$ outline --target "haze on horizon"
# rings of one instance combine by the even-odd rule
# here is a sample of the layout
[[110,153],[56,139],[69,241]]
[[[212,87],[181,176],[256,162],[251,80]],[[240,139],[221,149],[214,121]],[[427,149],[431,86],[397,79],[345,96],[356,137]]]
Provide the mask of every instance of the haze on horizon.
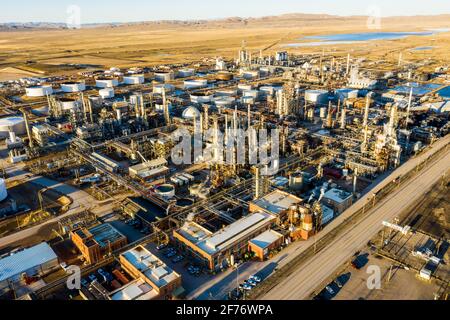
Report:
[[81,0],[61,0],[57,1],[45,0],[38,1],[28,0],[18,0],[1,3],[0,23],[12,23],[41,22],[62,23],[66,22],[71,13],[70,8],[77,6],[80,10],[81,24],[100,23],[118,23],[163,20],[184,20],[215,19],[231,17],[258,17],[294,13],[339,15],[340,16],[365,15],[375,15],[383,17],[392,16],[436,15],[443,14],[450,14],[450,1],[434,0],[401,0],[397,1],[385,0],[360,1],[356,0],[317,0],[313,2],[309,0],[229,0],[225,1],[213,0],[130,0],[126,1],[110,0],[99,0],[95,1]]

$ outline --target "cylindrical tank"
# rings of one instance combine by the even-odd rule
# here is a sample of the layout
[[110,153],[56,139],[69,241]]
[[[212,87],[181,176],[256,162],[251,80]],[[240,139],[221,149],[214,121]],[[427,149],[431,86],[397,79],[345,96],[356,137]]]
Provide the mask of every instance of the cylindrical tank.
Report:
[[119,85],[118,79],[112,78],[98,78],[100,79],[96,79],[96,87],[101,88],[111,88]]
[[204,88],[208,86],[208,81],[205,79],[190,79],[184,81],[184,89],[189,89]]
[[220,71],[222,72],[218,72],[215,76],[215,79],[219,81],[229,81],[233,79],[234,77],[234,75],[230,72],[224,71]]
[[308,213],[309,214],[305,214],[303,219],[302,228],[303,230],[308,231],[308,232],[313,230],[313,217],[312,215]]
[[174,80],[175,76],[173,71],[160,71],[154,73],[155,79],[156,81],[161,82],[165,82]]
[[303,185],[303,174],[301,173],[295,173],[289,176],[289,185],[290,189],[294,190],[298,190],[302,189]]
[[0,178],[0,202],[6,199],[8,195],[6,185],[6,183],[4,179]]
[[322,118],[323,119],[327,117],[327,107],[324,106],[320,108],[320,118]]
[[15,133],[17,135],[22,135],[26,133],[26,129],[25,122],[23,118],[24,117],[7,117],[5,118],[1,118],[0,121],[0,136],[1,138],[5,138],[9,137],[9,132],[11,131]]
[[324,90],[306,90],[305,93],[305,97],[307,102],[315,104],[320,104],[327,105],[328,103],[328,91]]
[[130,85],[143,84],[145,81],[144,75],[131,75],[129,76],[124,76],[123,79],[123,83],[127,85]]
[[68,93],[81,92],[86,90],[86,87],[84,82],[67,82],[69,83],[65,83],[61,84],[61,90],[66,93]]
[[81,105],[81,103],[79,100],[75,99],[65,98],[63,98],[59,100],[59,105],[60,103],[61,110],[66,111],[73,111],[79,109]]
[[44,97],[44,96],[53,94],[53,89],[51,85],[44,85],[40,86],[35,86],[26,88],[26,95],[29,97]]
[[174,85],[170,84],[155,84],[153,87],[153,93],[160,94],[164,93],[163,92],[163,89],[165,89],[165,92],[168,93],[174,91],[175,89]]
[[178,199],[176,203],[177,206],[180,207],[188,207],[194,204],[194,201],[190,199],[186,198],[182,198],[184,199]]
[[155,190],[156,194],[166,199],[170,199],[174,197],[175,195],[175,188],[173,185],[169,184],[164,184],[155,188]]
[[202,104],[203,103],[207,103],[211,102],[213,96],[205,93],[193,93],[190,95],[190,99],[192,103],[198,103]]
[[195,72],[195,70],[191,68],[186,68],[178,70],[178,77],[183,78],[190,77],[194,76]]
[[115,93],[113,88],[107,88],[99,90],[99,94],[101,98],[106,99],[114,98],[115,94]]
[[219,108],[224,108],[233,106],[235,103],[236,99],[234,97],[218,96],[220,97],[216,97],[212,100],[214,100],[214,104]]

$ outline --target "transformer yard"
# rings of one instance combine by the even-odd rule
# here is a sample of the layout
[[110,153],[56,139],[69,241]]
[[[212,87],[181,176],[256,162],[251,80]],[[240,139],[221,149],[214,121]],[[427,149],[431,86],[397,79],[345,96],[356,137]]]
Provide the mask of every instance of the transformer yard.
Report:
[[[0,298],[115,300],[196,299],[290,298],[383,298],[381,290],[374,293],[358,287],[355,277],[365,278],[362,271],[330,291],[327,283],[338,269],[340,275],[350,274],[347,251],[364,247],[370,260],[381,261],[385,276],[384,281],[400,288],[405,281],[426,281],[424,292],[407,298],[448,299],[448,188],[449,97],[441,93],[449,87],[449,61],[438,59],[408,62],[399,54],[397,61],[377,60],[331,50],[306,54],[293,50],[254,50],[244,41],[235,58],[213,57],[200,61],[154,66],[117,67],[44,78],[35,77],[1,84],[0,93],[1,176],[0,189]],[[391,196],[397,192],[408,205],[416,203],[416,194],[402,194],[429,170],[439,181],[432,194],[406,213],[399,212],[393,220],[384,210],[397,210]],[[344,233],[351,239],[372,239],[370,247],[363,243],[349,244],[314,282],[305,279],[301,289],[284,290],[279,283],[293,284],[314,266],[310,261],[325,261],[332,248],[341,248]],[[45,251],[50,259],[43,264],[3,275],[1,268],[24,256]],[[66,289],[68,265],[81,267],[82,289]],[[355,234],[363,223],[368,223],[367,235]],[[424,193],[436,182],[423,179]],[[386,297],[392,297],[392,289],[385,289]],[[252,274],[254,280],[242,283]],[[422,67],[433,65],[433,72]]]

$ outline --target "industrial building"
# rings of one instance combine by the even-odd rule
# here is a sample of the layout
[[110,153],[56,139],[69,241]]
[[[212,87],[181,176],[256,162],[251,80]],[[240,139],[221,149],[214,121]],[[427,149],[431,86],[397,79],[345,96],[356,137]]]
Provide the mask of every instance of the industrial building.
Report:
[[[143,246],[138,246],[121,254],[119,258],[122,268],[136,279],[142,280],[153,288],[145,294],[145,300],[165,300],[172,299],[183,293],[182,282],[181,276],[166,265],[162,261]],[[137,283],[133,283],[112,294],[112,300],[133,300],[139,293],[137,289],[140,287],[140,291],[146,291]],[[140,300],[144,299],[142,296]],[[127,298],[127,296],[132,298]]]
[[352,205],[353,201],[353,195],[350,193],[343,190],[335,189],[337,188],[332,188],[324,194],[322,201],[325,204],[330,208],[334,210],[337,214],[341,214],[343,212]]
[[253,239],[249,241],[249,250],[254,253],[256,257],[262,261],[269,257],[270,252],[279,248],[280,248],[284,240],[284,236],[278,232],[272,230],[268,230]]
[[248,242],[255,237],[264,232],[270,229],[275,222],[276,218],[266,213],[258,212],[249,215],[225,227],[221,230],[214,233],[192,221],[187,221],[183,227],[173,232],[173,236],[183,251],[188,253],[196,258],[205,266],[213,271],[217,271],[225,267],[232,265],[248,251]]
[[14,252],[0,258],[0,292],[4,293],[5,291],[14,290],[16,285],[27,277],[29,278],[38,276],[40,277],[54,271],[59,268],[60,268],[58,258],[54,251],[47,243],[44,242],[40,244],[17,252]]
[[265,212],[277,218],[278,223],[279,222],[287,217],[288,213],[292,206],[296,207],[296,206],[301,204],[303,200],[287,192],[279,190],[276,190],[258,199],[250,202],[249,207],[249,212]]
[[168,164],[167,160],[163,158],[156,159],[133,166],[129,168],[129,173],[130,177],[134,178],[149,179],[163,176],[169,172]]
[[75,246],[80,250],[87,263],[92,264],[101,261],[105,256],[109,256],[115,251],[127,245],[127,238],[116,229],[109,224],[101,224],[88,229],[84,228],[76,229],[70,232],[70,237]]

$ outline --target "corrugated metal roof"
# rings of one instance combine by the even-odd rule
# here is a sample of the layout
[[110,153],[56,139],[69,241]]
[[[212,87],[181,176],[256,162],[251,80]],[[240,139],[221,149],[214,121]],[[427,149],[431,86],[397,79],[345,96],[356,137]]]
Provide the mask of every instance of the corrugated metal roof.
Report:
[[34,267],[44,264],[58,258],[57,256],[50,246],[44,242],[43,243],[14,254],[10,256],[4,258],[0,260],[0,282],[22,273]]

